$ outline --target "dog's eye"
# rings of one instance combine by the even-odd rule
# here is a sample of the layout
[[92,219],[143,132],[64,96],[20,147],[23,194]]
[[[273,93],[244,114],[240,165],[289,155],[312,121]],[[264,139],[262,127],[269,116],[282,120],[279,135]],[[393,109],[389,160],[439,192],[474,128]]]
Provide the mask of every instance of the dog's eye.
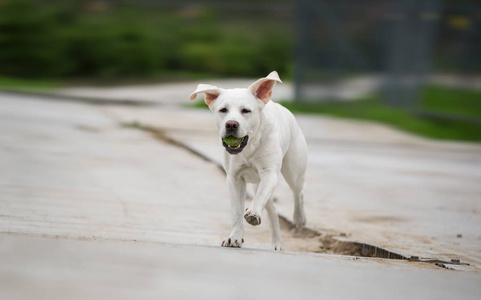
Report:
[[226,113],[228,111],[227,108],[223,108],[218,111],[221,113]]
[[247,109],[242,109],[241,113],[242,111],[242,114],[246,114],[251,112],[251,110]]

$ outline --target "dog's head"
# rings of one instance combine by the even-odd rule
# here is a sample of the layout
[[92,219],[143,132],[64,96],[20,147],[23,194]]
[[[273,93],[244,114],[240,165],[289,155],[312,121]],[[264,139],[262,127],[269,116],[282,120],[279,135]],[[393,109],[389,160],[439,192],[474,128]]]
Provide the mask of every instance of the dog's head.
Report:
[[281,82],[277,72],[273,71],[267,77],[259,79],[247,88],[227,89],[222,89],[211,85],[199,84],[196,90],[190,96],[190,100],[195,100],[199,93],[205,93],[205,102],[214,113],[216,122],[223,145],[230,154],[237,154],[241,152],[247,144],[250,136],[253,136],[257,132],[260,123],[262,110],[266,104],[270,101],[276,81]]

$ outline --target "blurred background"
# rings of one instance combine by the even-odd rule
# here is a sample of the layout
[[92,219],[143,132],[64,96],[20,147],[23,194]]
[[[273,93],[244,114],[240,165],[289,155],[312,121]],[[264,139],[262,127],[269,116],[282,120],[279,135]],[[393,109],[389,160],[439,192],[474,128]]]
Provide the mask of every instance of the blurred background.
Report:
[[51,89],[70,85],[149,83],[221,78],[259,78],[276,69],[287,82],[293,82],[294,99],[278,99],[295,112],[317,113],[379,121],[428,137],[459,140],[481,141],[481,0],[323,0],[204,1],[132,0],[64,0],[60,1],[32,0],[0,0],[0,86],[4,88],[36,88]]

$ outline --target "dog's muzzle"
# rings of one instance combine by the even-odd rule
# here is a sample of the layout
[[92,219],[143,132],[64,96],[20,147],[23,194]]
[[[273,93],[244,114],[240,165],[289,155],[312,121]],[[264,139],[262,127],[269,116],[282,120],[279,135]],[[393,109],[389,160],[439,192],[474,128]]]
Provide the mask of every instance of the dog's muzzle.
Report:
[[237,146],[236,147],[230,146],[227,143],[226,144],[222,138],[222,144],[226,149],[227,152],[231,154],[236,154],[240,153],[247,144],[248,140],[248,136],[246,136],[241,139],[243,139],[241,143]]

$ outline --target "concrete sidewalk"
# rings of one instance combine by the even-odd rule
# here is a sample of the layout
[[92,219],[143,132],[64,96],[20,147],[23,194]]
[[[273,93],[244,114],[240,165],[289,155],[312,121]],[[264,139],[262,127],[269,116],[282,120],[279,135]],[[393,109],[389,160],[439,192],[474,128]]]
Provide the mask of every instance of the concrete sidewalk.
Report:
[[[202,80],[187,82],[175,82],[152,84],[145,84],[114,86],[93,86],[71,87],[61,88],[55,91],[56,95],[68,97],[81,97],[100,100],[111,101],[126,101],[136,103],[152,103],[168,105],[175,105],[184,102],[186,98],[196,87],[198,83],[207,83],[224,88],[230,88],[247,87],[254,82],[256,78],[251,79],[207,80]],[[315,99],[321,98],[336,99],[347,101],[357,100],[370,93],[379,89],[383,84],[384,78],[382,74],[367,74],[335,83],[315,83],[311,85],[307,84],[304,87],[304,96]],[[465,77],[447,74],[433,74],[428,80],[430,84],[471,89],[481,89],[481,78],[477,77]],[[274,91],[274,99],[281,100],[293,100],[295,92],[293,83],[285,82],[282,84],[278,84]]]
[[[2,147],[0,181],[2,189],[2,210],[0,224],[3,232],[34,234],[75,238],[90,238],[187,244],[218,245],[230,229],[229,202],[225,200],[227,193],[222,175],[217,167],[171,145],[157,141],[147,133],[123,127],[113,115],[94,106],[81,104],[38,101],[33,97],[10,96],[0,96],[2,133],[0,139]],[[251,238],[252,247],[268,247],[268,239],[262,244],[257,244]],[[192,212],[200,214],[198,218],[192,218]]]
[[[155,84],[135,85],[104,87],[94,86],[61,88],[53,92],[57,95],[68,97],[82,97],[96,99],[100,99],[113,102],[120,101],[128,101],[142,103],[153,103],[165,105],[177,105],[185,101],[187,96],[196,89],[198,82],[179,82]],[[225,88],[247,87],[255,81],[255,79],[232,79],[230,80],[207,80],[210,84]],[[291,84],[285,84],[276,89],[276,96],[280,99],[292,99],[294,94],[293,88]]]
[[0,235],[0,298],[5,299],[46,299],[50,300],[65,299],[73,300],[80,299],[200,299],[368,299],[372,300],[437,299],[480,299],[479,276],[471,273],[417,268],[394,263],[388,264],[374,260],[369,261],[347,257],[264,251],[256,250],[174,245],[123,241],[82,241],[60,238],[56,239],[24,236]]
[[[307,138],[309,149],[309,163],[305,193],[308,226],[318,231],[336,235],[345,232],[347,236],[340,239],[371,244],[403,255],[446,260],[458,259],[481,267],[481,185],[481,171],[478,167],[481,163],[481,144],[438,142],[417,137],[375,123],[298,115],[297,119]],[[124,122],[135,122],[156,128],[220,165],[224,150],[220,143],[211,112],[207,110],[192,110],[177,108],[147,109],[141,108],[110,107],[104,108]],[[290,219],[293,209],[291,194],[285,182],[281,183],[275,194],[279,202],[275,205],[282,214]],[[287,250],[318,252],[317,244],[300,247],[288,243]]]
[[[43,299],[133,299],[178,299],[263,298],[338,299],[352,298],[363,299],[404,299],[408,297],[440,299],[477,299],[481,291],[478,272],[456,272],[420,263],[296,252],[279,253],[263,250],[269,248],[268,226],[247,227],[245,248],[239,250],[220,248],[218,243],[229,233],[230,216],[224,177],[215,164],[204,160],[184,149],[155,138],[149,133],[138,129],[138,124],[149,124],[215,160],[221,157],[222,151],[209,111],[191,110],[175,107],[144,108],[140,107],[99,106],[81,103],[41,100],[31,96],[0,95],[0,271],[0,299],[38,298]],[[353,211],[359,216],[362,212],[350,198],[338,196],[346,184],[335,185],[334,181],[342,182],[349,173],[340,172],[346,167],[342,160],[347,150],[360,151],[357,142],[318,140],[310,129],[317,119],[299,118],[311,145],[311,169],[306,190],[309,225],[324,231],[327,227],[321,222],[331,222],[331,231],[353,227],[350,238],[357,238],[355,228],[370,229],[354,219],[344,217]],[[472,171],[463,162],[475,163],[478,156],[477,146],[447,145],[447,158],[463,149],[460,170]],[[463,238],[477,246],[477,214],[473,223],[465,217],[472,231],[463,232]],[[280,186],[278,205],[282,211],[291,210],[292,202]],[[389,221],[382,219],[374,228],[383,227],[375,238],[389,241]],[[302,250],[295,243],[305,242],[306,238],[294,239],[285,236],[288,250]],[[329,150],[328,162],[317,159],[318,147]],[[325,128],[334,128],[337,120],[319,119]],[[404,212],[417,223],[418,214],[407,208]],[[459,182],[455,184],[476,194],[469,180],[466,186]],[[391,203],[380,214],[399,208]],[[471,204],[470,195],[468,201],[459,206],[460,211]],[[352,129],[346,128],[338,136],[349,135]],[[314,182],[332,180],[317,188]],[[456,223],[459,210],[454,210],[453,219]],[[388,148],[391,154],[400,150]],[[459,249],[472,250],[460,244]],[[444,225],[435,222],[433,228]],[[418,151],[413,157],[422,157]],[[359,191],[351,190],[359,197]],[[394,140],[406,138],[401,135]]]
[[[110,101],[129,101],[135,103],[154,103],[166,105],[173,105],[181,103],[185,100],[185,96],[194,90],[199,82],[193,81],[191,82],[180,82],[138,85],[112,86],[114,87],[104,86],[68,87],[56,90],[55,94],[68,97],[82,97]],[[342,100],[357,100],[377,89],[382,84],[382,76],[378,75],[368,75],[346,80],[341,83],[329,83],[321,84],[317,83],[310,86],[306,86],[305,96],[312,98],[334,98]],[[208,80],[201,80],[199,81],[223,88],[232,88],[247,87],[258,79],[254,78],[250,79]],[[294,86],[290,81],[276,86],[274,93],[275,99],[282,100],[290,100],[294,98]]]

